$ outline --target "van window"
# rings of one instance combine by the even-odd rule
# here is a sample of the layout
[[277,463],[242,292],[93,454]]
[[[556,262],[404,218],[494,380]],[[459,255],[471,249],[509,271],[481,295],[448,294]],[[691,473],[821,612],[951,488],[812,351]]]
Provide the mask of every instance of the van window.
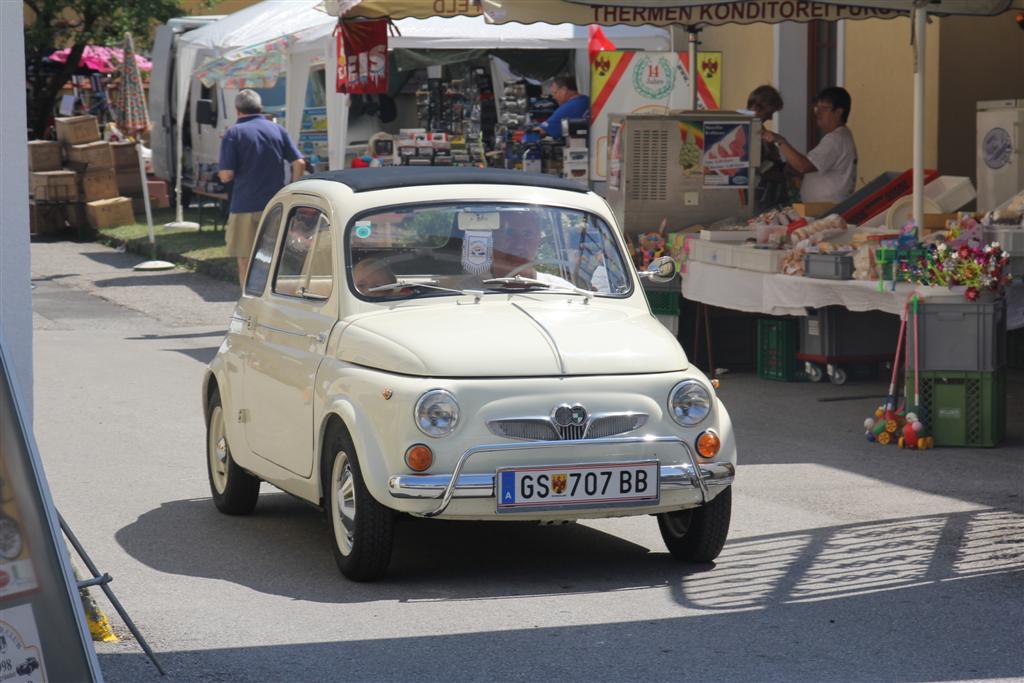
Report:
[[305,108],[326,106],[326,80],[324,67],[321,67],[312,69],[309,75],[305,100]]

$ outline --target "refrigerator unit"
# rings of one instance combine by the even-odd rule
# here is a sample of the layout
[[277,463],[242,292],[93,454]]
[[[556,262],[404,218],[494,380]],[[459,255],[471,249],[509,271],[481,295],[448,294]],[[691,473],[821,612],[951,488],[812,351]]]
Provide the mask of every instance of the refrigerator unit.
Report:
[[663,114],[616,114],[609,117],[607,199],[627,235],[657,230],[662,220],[667,219],[670,231],[697,224],[708,224],[730,216],[745,220],[753,215],[753,193],[757,180],[755,172],[760,163],[760,121],[736,112],[716,111],[686,111]]
[[1024,157],[1022,153],[1024,130],[1024,99],[1005,100],[977,102],[976,152],[977,156],[977,207],[980,212],[993,210],[1024,189]]

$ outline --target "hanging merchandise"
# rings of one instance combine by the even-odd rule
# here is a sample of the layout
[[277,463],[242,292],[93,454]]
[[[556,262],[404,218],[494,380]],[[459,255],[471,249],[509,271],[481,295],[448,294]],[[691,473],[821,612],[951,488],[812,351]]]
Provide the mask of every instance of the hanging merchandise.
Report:
[[336,75],[336,93],[347,93],[347,66],[345,52],[343,30],[343,22],[340,18],[334,30],[334,35],[336,43],[336,53],[337,58]]
[[339,81],[338,86],[349,94],[377,94],[388,93],[388,21],[384,19],[369,20],[343,21],[341,25],[341,40],[343,44],[346,72],[344,85]]

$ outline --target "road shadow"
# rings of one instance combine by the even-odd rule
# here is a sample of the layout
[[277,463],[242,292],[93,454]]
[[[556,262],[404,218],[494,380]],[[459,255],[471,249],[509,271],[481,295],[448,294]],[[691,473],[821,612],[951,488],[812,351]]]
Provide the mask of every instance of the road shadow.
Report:
[[213,330],[207,332],[172,334],[150,334],[152,333],[143,334],[133,337],[126,337],[125,340],[136,340],[140,341],[159,340],[184,339],[196,339],[213,337],[222,338],[225,334],[225,330]]
[[217,345],[213,347],[191,348],[186,348],[164,349],[165,351],[179,353],[189,357],[205,365],[209,364],[216,355],[219,348]]
[[351,583],[340,576],[333,561],[329,528],[321,512],[285,494],[265,494],[251,517],[231,517],[218,513],[209,499],[180,500],[163,504],[117,532],[116,539],[129,555],[157,571],[230,581],[264,593],[317,602],[356,603],[381,600],[410,601],[452,601],[603,592],[665,587],[676,604],[693,610],[759,610],[771,605],[831,599],[1024,570],[1024,516],[1009,510],[993,509],[834,526],[729,540],[716,564],[692,565],[677,563],[661,548],[657,551],[582,524],[551,526],[512,522],[454,522],[403,518],[396,529],[394,554],[386,580],[373,584]]
[[140,274],[97,280],[94,285],[99,288],[143,286],[180,286],[187,287],[193,291],[205,301],[213,303],[234,302],[238,300],[239,294],[238,287],[224,282],[206,277],[202,277],[190,272],[174,271],[176,272]]
[[125,251],[111,250],[104,250],[102,251],[88,251],[80,252],[81,255],[101,264],[116,268],[127,269],[132,269],[136,265],[146,260],[139,256]]
[[[989,679],[1022,680],[1024,665],[1018,637],[1024,624],[1020,609],[1001,609],[998,601],[1012,598],[1016,586],[1005,577],[988,575],[971,582],[959,581],[911,585],[900,591],[844,596],[830,600],[771,605],[768,609],[718,613],[710,612],[653,620],[637,614],[635,620],[531,628],[531,619],[500,603],[486,607],[496,616],[508,615],[510,629],[472,632],[473,624],[463,624],[464,632],[388,638],[388,627],[371,620],[358,622],[350,630],[323,628],[323,641],[159,652],[158,657],[170,675],[162,680],[134,643],[98,647],[104,676],[109,681],[445,681],[683,681],[819,683],[823,681],[914,683]],[[245,641],[244,622],[229,637]]]

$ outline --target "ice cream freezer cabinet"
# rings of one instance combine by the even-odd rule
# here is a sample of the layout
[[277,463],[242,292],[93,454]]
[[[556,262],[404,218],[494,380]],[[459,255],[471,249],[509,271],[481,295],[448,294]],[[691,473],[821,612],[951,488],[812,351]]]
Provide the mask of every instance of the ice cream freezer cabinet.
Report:
[[665,218],[670,230],[697,224],[706,224],[729,217],[745,220],[753,215],[753,196],[761,154],[760,121],[733,111],[688,111],[663,114],[613,115],[609,117],[608,176],[607,199],[626,233],[633,234],[657,229]]

